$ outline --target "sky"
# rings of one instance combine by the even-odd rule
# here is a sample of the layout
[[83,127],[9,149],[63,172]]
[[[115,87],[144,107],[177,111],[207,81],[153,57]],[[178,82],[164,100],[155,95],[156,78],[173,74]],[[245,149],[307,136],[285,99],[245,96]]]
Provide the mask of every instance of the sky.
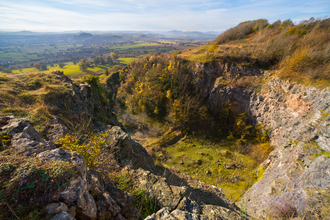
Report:
[[307,20],[311,17],[322,18],[330,15],[330,4],[329,0],[268,0],[261,1],[255,0],[28,0],[0,0],[0,30],[11,31],[25,30],[43,32],[53,32],[82,30],[83,31],[109,31],[113,30],[122,31],[168,31],[172,30],[191,31],[223,31],[236,25],[244,21],[265,18],[271,23],[279,19],[282,20],[290,19],[297,23],[303,20]]

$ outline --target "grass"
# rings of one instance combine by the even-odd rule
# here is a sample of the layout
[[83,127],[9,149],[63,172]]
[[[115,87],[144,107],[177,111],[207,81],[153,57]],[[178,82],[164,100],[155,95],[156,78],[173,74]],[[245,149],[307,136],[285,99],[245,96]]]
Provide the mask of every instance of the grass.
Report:
[[[63,71],[65,75],[68,75],[72,77],[75,77],[85,73],[79,69],[79,65],[72,62],[67,62],[63,68],[61,68],[57,65],[55,65],[52,67],[48,66],[48,70],[44,71],[39,71],[34,68],[26,68],[19,70],[13,70],[13,73],[17,73],[36,72],[48,72],[52,71],[57,70]],[[102,66],[100,67],[89,68],[86,70],[96,72],[101,71],[108,67]]]
[[157,161],[170,167],[178,170],[191,176],[195,179],[200,180],[206,183],[214,185],[222,189],[226,196],[233,201],[239,201],[241,197],[257,180],[262,174],[264,170],[257,171],[260,162],[251,154],[245,156],[232,151],[234,142],[227,140],[223,140],[215,144],[210,144],[210,140],[201,139],[192,137],[179,142],[178,143],[165,148],[161,151],[156,152],[153,156]]
[[121,62],[119,63],[125,64],[129,64],[132,60],[136,60],[138,58],[127,57],[125,58],[118,58],[117,60]]
[[62,190],[70,184],[70,178],[78,175],[78,170],[74,165],[68,162],[59,161],[49,163],[37,158],[29,158],[22,156],[17,153],[10,150],[5,150],[0,153],[0,203],[3,209],[0,214],[0,219],[6,219],[18,217],[26,219],[27,216],[34,216],[38,219],[48,219],[47,213],[42,208],[50,202],[59,197]]
[[19,118],[24,117],[30,120],[36,125],[36,127],[41,129],[45,127],[46,125],[53,117],[50,112],[54,107],[45,104],[58,99],[59,97],[64,96],[70,92],[70,89],[67,84],[58,80],[56,75],[48,73],[35,72],[35,73],[12,74],[1,74],[1,77],[7,79],[4,81],[0,81],[0,98],[2,102],[0,109],[0,115],[13,115]]

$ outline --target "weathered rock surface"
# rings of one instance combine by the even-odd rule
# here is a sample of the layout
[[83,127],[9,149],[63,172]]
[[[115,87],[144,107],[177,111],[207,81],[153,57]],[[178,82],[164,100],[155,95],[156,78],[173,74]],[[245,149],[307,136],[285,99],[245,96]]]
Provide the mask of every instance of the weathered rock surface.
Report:
[[45,151],[37,155],[39,158],[50,161],[63,161],[70,162],[75,165],[80,172],[81,175],[83,180],[86,181],[86,164],[85,160],[83,156],[75,152],[71,152],[63,149],[62,148],[58,148],[53,150]]
[[63,211],[64,212],[68,212],[68,208],[66,204],[61,202],[59,203],[53,203],[49,204],[46,206],[46,210],[48,214],[57,214]]
[[[60,123],[59,123],[58,119],[53,119],[55,120],[52,120],[49,126],[47,126],[43,133],[47,138],[49,141],[56,145],[56,143],[60,138],[64,138],[66,134],[70,133],[70,132],[66,126]],[[58,147],[61,145],[57,145]]]
[[62,212],[54,216],[51,220],[75,220],[75,218],[68,213],[63,211]]
[[112,144],[105,150],[112,152],[116,152],[116,157],[119,163],[123,166],[129,165],[136,169],[140,167],[144,169],[154,171],[154,163],[152,158],[147,152],[144,147],[130,138],[131,137],[118,126],[114,126],[110,129],[108,137]]
[[8,134],[12,137],[11,141],[12,147],[23,155],[28,156],[34,156],[41,152],[48,150],[55,149],[55,145],[50,142],[46,141],[42,138],[40,133],[34,128],[28,120],[24,119],[17,119],[13,117],[1,117],[7,121],[5,126],[0,127],[0,131],[3,131]]
[[[306,216],[307,219],[323,219],[330,216],[329,209],[329,161],[328,157],[330,149],[329,127],[330,113],[330,89],[321,90],[311,87],[304,86],[277,78],[257,70],[228,67],[216,63],[204,66],[200,65],[204,72],[204,77],[196,79],[196,84],[202,91],[203,96],[208,99],[208,106],[211,111],[218,112],[227,104],[231,104],[232,110],[237,113],[246,112],[252,124],[263,124],[265,129],[269,129],[270,143],[275,146],[275,151],[270,154],[268,159],[262,164],[261,169],[266,169],[263,178],[252,187],[243,197],[240,206],[245,207],[251,216],[262,218],[282,216],[290,214],[298,217]],[[252,87],[244,86],[235,87],[222,82],[225,71],[234,77],[247,76],[264,77],[265,82],[257,93]]]

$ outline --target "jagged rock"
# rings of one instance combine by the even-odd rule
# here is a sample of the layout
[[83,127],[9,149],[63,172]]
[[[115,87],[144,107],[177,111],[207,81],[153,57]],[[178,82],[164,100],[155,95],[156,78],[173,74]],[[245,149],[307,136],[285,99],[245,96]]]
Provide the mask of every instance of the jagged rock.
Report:
[[179,210],[173,210],[175,211],[171,212],[170,216],[172,217],[172,215],[174,219],[181,220],[208,220],[209,218],[207,216],[203,215],[196,214],[183,211]]
[[204,205],[200,208],[202,209],[202,213],[206,216],[211,220],[216,219],[229,219],[227,220],[236,219],[243,219],[240,213],[233,211],[224,207],[213,205]]
[[[43,133],[46,135],[48,140],[52,142],[52,143],[56,145],[57,140],[61,139],[59,138],[64,138],[66,134],[70,133],[70,132],[66,126],[60,123],[59,123],[57,119],[56,119],[52,121],[50,126],[47,127]],[[59,147],[61,146],[59,145],[58,145]]]
[[[311,145],[305,144],[301,142],[297,146],[287,144],[280,147],[271,153],[267,162],[269,165],[261,180],[253,185],[243,196],[241,201],[241,205],[246,207],[250,215],[257,216],[265,218],[280,215],[287,210],[297,213],[298,216],[303,216],[307,214],[317,216],[324,218],[326,217],[325,213],[318,210],[326,209],[330,204],[327,200],[329,197],[330,177],[329,171],[330,167],[330,160],[326,155],[322,155],[322,150]],[[311,205],[317,197],[319,202],[318,207]],[[269,210],[269,212],[265,212],[262,210]],[[320,192],[320,195],[314,192]],[[319,154],[321,156],[314,157]]]
[[161,207],[167,207],[171,211],[175,209],[178,205],[186,193],[187,188],[185,186],[181,187],[176,186],[167,184],[165,178],[160,177],[153,174],[149,171],[142,170],[141,168],[137,170],[131,170],[130,176],[131,174],[135,180],[136,179],[139,180],[140,184],[139,188],[145,189],[145,190],[151,198],[151,199],[156,201]]
[[196,214],[194,213],[190,213],[185,211],[177,210],[177,209],[173,211],[170,214],[170,212],[166,206],[165,208],[163,208],[156,213],[144,219],[147,220],[207,220],[209,219],[207,216],[203,215]]
[[106,218],[110,218],[115,216],[119,214],[121,211],[121,209],[111,197],[108,192],[104,192],[101,197],[99,201],[97,203],[97,209],[98,219],[102,220],[102,219]]
[[72,84],[72,82],[71,78],[65,75],[64,76],[64,72],[59,70],[55,70],[51,72],[59,76],[58,79],[63,82],[66,82]]
[[67,212],[72,216],[75,217],[76,215],[76,206],[71,206],[68,210]]
[[62,212],[54,216],[51,220],[76,220],[75,218],[68,213],[63,211]]
[[128,134],[124,132],[119,126],[114,126],[110,129],[108,137],[111,141],[111,145],[106,148],[110,151],[115,150],[117,156],[116,157],[119,162],[123,165],[130,165],[137,169],[140,167],[149,170],[154,171],[154,165],[152,157],[148,154],[144,147],[132,140]]
[[63,211],[64,212],[68,212],[68,208],[67,205],[61,202],[59,203],[53,203],[49,204],[46,206],[46,210],[48,214],[57,214]]
[[114,220],[127,220],[120,214],[118,214],[115,218],[114,216]]
[[101,183],[99,179],[99,175],[96,171],[92,170],[88,170],[87,173],[87,188],[91,195],[95,198],[102,194],[103,191],[104,193],[104,188]]
[[55,149],[55,145],[49,142],[45,141],[37,130],[35,130],[28,120],[24,119],[20,119],[5,117],[7,125],[1,127],[1,130],[5,131],[8,134],[12,136],[11,143],[12,147],[17,151],[23,155],[28,156],[34,156],[41,152],[48,150]]
[[91,219],[95,219],[97,215],[97,209],[94,198],[93,198],[91,194],[90,195],[86,189],[77,188],[77,193],[78,197],[76,202],[77,206],[76,213],[77,217]]
[[162,220],[169,219],[173,220],[173,217],[170,216],[170,211],[165,207],[161,209],[156,213],[152,214],[152,215],[147,217],[147,218],[144,219],[146,220]]
[[142,219],[142,217],[138,210],[133,206],[133,198],[131,194],[120,189],[116,187],[113,183],[109,182],[105,182],[107,183],[104,183],[105,187],[106,190],[115,201],[117,205],[121,208],[121,215],[128,219],[134,220],[138,219]]
[[188,198],[184,197],[177,207],[178,210],[185,211],[196,214],[201,214],[202,212],[202,210],[200,206],[197,202],[193,201]]
[[86,181],[86,164],[85,160],[83,156],[75,152],[71,152],[63,149],[62,148],[58,148],[58,149],[44,151],[36,156],[38,157],[45,160],[56,161],[63,161],[70,162],[76,166],[79,171],[81,175],[83,180]]

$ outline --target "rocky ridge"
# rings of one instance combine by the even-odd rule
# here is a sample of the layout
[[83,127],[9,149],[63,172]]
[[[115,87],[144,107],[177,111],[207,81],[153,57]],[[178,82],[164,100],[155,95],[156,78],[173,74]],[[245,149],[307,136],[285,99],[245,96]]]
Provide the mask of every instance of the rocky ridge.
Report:
[[[60,197],[56,198],[44,207],[49,215],[53,215],[52,220],[59,219],[111,219],[115,220],[134,219],[142,219],[141,215],[137,209],[133,206],[133,199],[132,195],[116,187],[113,183],[108,180],[104,179],[102,174],[95,171],[87,169],[85,160],[80,154],[57,148],[52,141],[46,141],[36,129],[35,129],[27,119],[17,119],[13,117],[2,117],[1,131],[13,137],[11,147],[16,149],[22,154],[29,157],[36,157],[50,162],[59,161],[65,161],[74,164],[79,172],[79,175],[70,179],[70,185],[60,192]],[[112,147],[118,148],[117,161],[119,166],[124,167],[123,173],[129,173],[131,177],[138,182],[138,187],[145,190],[153,201],[162,209],[146,219],[162,219],[157,217],[164,214],[158,214],[164,211],[169,214],[175,219],[190,219],[191,216],[195,216],[194,219],[240,219],[240,214],[239,209],[234,205],[219,191],[219,199],[223,202],[218,205],[208,205],[196,202],[190,199],[187,193],[187,187],[183,186],[177,186],[168,184],[166,179],[153,174],[154,165],[151,158],[146,152],[143,147],[134,141],[119,127],[115,126],[110,128],[109,137],[112,141]],[[61,129],[48,130],[50,136],[63,137],[68,130],[65,126],[57,123],[53,126]],[[140,163],[143,157],[144,165]],[[16,143],[26,143],[17,145]],[[211,213],[206,215],[202,213]]]

